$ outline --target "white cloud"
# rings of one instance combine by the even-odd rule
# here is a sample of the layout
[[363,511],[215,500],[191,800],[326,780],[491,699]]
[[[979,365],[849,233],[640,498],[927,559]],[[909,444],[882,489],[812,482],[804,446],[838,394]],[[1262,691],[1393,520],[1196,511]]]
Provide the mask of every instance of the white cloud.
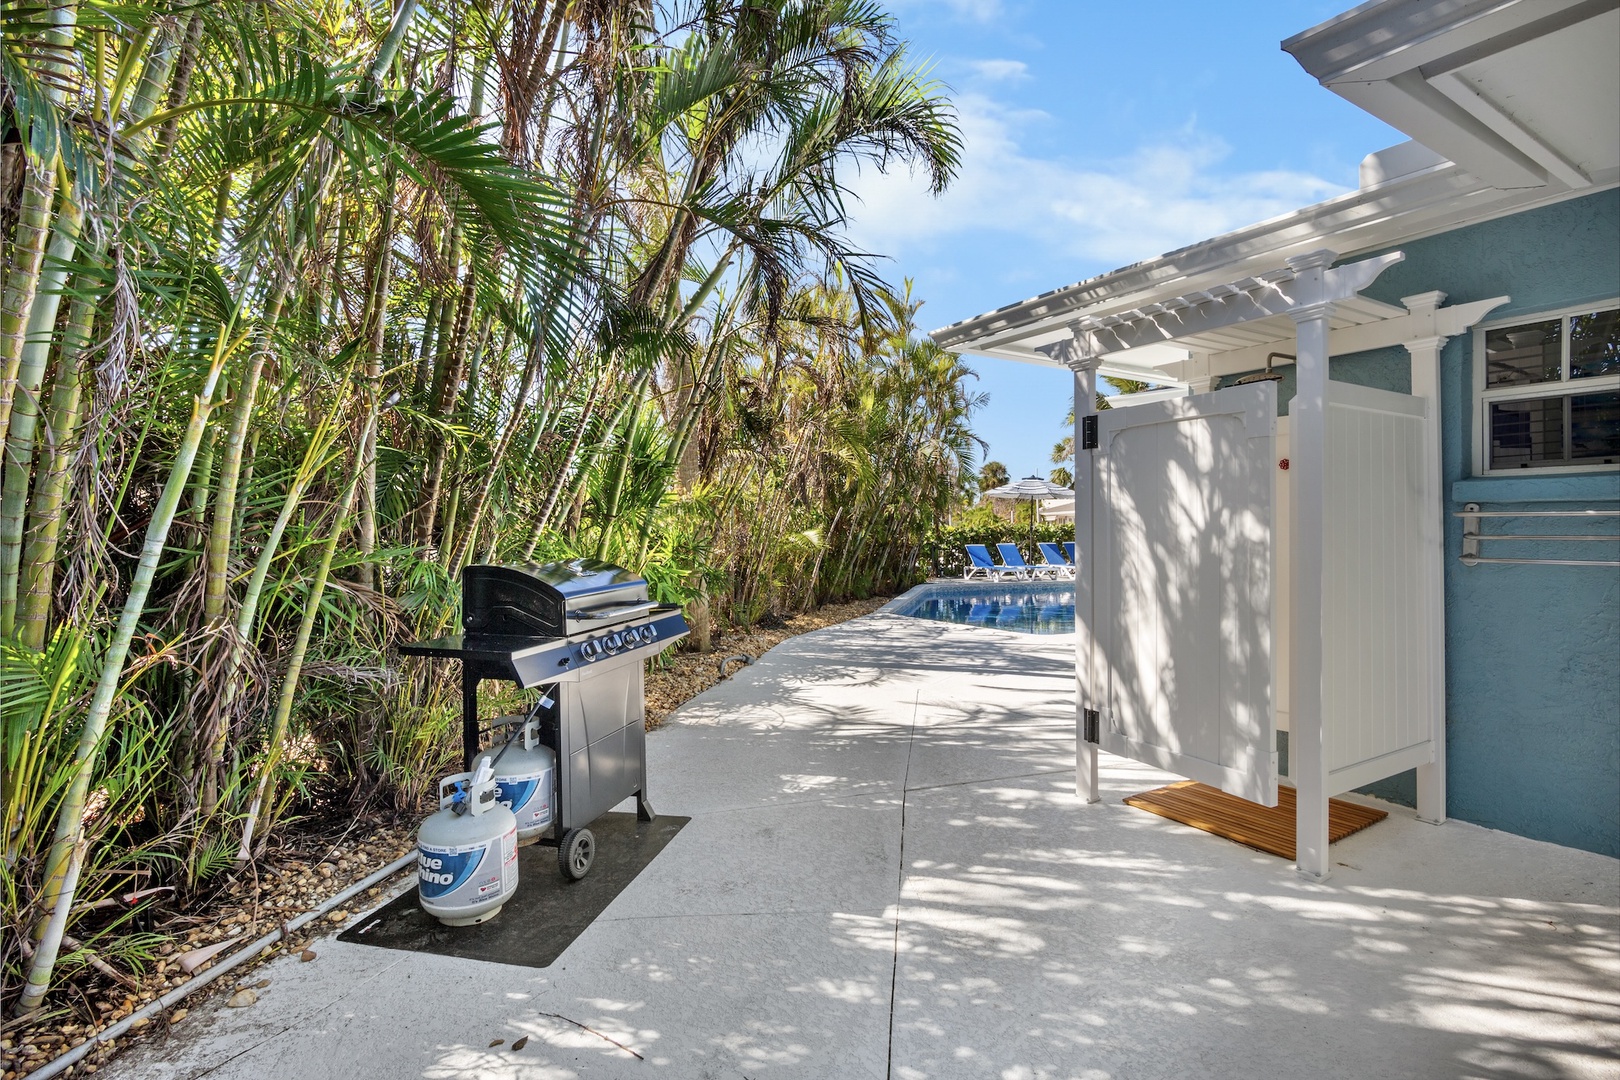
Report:
[[1076,164],[1029,155],[1020,144],[1020,132],[1049,119],[1043,112],[1008,110],[982,94],[962,94],[956,100],[965,146],[958,178],[938,200],[928,196],[921,179],[897,170],[883,176],[868,168],[851,185],[861,201],[852,204],[851,237],[866,251],[901,257],[969,233],[1000,233],[1029,248],[1034,262],[1055,256],[1094,264],[1076,271],[1089,273],[1145,259],[1337,195],[1345,189],[1317,176],[1289,170],[1224,172],[1219,168],[1231,150],[1221,139],[1192,130],[1145,139],[1138,146]]
[[1001,0],[891,0],[889,8],[902,11],[943,7],[958,19],[982,23],[986,23],[1000,16],[1003,11]]
[[988,59],[967,62],[966,66],[982,79],[995,82],[1006,81],[1020,81],[1029,78],[1028,65],[1022,61],[1006,59]]

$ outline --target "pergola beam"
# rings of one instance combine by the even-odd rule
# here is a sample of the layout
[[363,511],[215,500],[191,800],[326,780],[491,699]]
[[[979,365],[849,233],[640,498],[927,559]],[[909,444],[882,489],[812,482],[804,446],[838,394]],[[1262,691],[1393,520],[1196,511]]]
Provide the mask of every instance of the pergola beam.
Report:
[[[1501,296],[1468,304],[1442,308],[1410,308],[1404,316],[1330,330],[1328,347],[1331,357],[1397,346],[1419,339],[1456,336],[1474,325],[1490,311],[1508,302],[1511,297]],[[1234,375],[1262,368],[1268,354],[1293,349],[1294,337],[1289,336],[1239,349],[1203,354],[1208,362],[1207,375],[1214,377]],[[1190,360],[1164,369],[1167,377],[1183,380],[1189,379]]]
[[[1387,267],[1405,258],[1399,251],[1312,274],[1308,284],[1300,280],[1298,267],[1330,265],[1337,253],[1323,250],[1288,260],[1288,266],[1102,318],[1082,317],[1069,324],[1070,334],[1085,356],[1107,361],[1107,356],[1151,345],[1169,343],[1203,333],[1281,315],[1290,315],[1314,304],[1339,302],[1353,297]],[[1318,299],[1316,293],[1325,288],[1327,299]],[[1036,350],[1051,355],[1048,345]]]

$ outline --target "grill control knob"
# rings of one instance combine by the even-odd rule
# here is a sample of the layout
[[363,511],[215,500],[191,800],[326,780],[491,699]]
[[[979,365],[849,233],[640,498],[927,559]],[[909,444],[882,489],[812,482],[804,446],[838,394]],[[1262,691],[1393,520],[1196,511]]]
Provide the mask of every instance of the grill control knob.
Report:
[[580,656],[587,661],[592,661],[598,658],[602,651],[602,646],[599,641],[589,640],[581,644],[580,649]]
[[643,640],[643,636],[640,628],[631,627],[623,632],[623,636],[627,646],[640,644]]
[[654,625],[650,623],[641,628],[642,639],[646,642],[650,643],[656,639],[658,635],[658,631]]
[[603,639],[606,650],[611,654],[616,653],[624,647],[624,642],[621,634],[615,633]]

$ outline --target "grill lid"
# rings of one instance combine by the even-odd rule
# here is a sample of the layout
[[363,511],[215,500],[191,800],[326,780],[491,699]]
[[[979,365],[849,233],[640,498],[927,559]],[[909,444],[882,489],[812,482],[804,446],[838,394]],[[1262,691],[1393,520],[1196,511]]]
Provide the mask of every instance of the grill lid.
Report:
[[580,559],[549,563],[468,565],[463,572],[463,625],[466,631],[489,635],[563,636],[589,629],[597,629],[638,615],[651,608],[646,580],[622,567],[595,559]]

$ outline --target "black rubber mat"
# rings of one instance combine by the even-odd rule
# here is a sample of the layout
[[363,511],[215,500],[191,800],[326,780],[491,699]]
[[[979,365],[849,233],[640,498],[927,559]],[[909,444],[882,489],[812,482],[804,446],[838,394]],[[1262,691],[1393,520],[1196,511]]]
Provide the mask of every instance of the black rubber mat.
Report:
[[540,968],[549,967],[690,820],[686,817],[661,816],[651,823],[640,823],[633,813],[607,813],[589,825],[598,845],[592,868],[583,881],[567,881],[558,870],[557,848],[538,843],[519,850],[519,883],[516,892],[493,920],[467,927],[447,927],[421,909],[415,889],[411,889],[341,933],[338,940],[380,947]]

